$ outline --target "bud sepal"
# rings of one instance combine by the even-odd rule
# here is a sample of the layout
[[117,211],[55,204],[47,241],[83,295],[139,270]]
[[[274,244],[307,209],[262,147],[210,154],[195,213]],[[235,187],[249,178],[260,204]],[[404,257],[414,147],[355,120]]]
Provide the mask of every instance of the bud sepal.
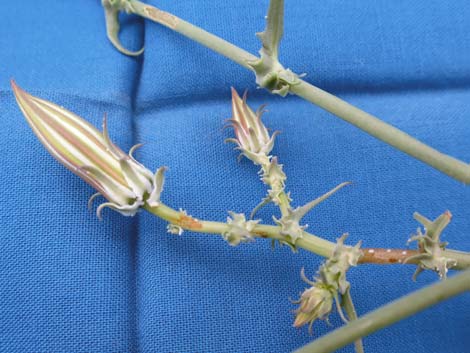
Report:
[[273,218],[276,224],[278,224],[281,228],[281,234],[289,238],[291,242],[295,245],[297,240],[303,237],[303,232],[309,225],[300,225],[301,219],[311,210],[320,203],[328,198],[345,186],[350,184],[350,182],[345,182],[340,184],[328,192],[321,196],[311,201],[303,206],[293,209],[289,207],[286,214],[279,219]]

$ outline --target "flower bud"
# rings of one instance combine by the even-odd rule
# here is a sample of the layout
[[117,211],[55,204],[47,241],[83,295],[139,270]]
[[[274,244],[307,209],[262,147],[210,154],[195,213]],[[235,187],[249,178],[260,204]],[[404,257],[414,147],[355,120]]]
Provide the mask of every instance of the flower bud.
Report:
[[227,139],[227,141],[236,143],[241,151],[241,153],[256,164],[263,165],[269,163],[269,154],[273,148],[275,137],[279,132],[275,131],[271,137],[266,128],[262,122],[261,117],[263,113],[263,105],[255,114],[246,103],[246,92],[241,99],[236,91],[233,87],[232,89],[232,117],[229,121],[234,129],[236,137],[235,139]]
[[310,330],[315,320],[327,318],[332,309],[333,302],[336,302],[338,313],[343,321],[347,324],[347,320],[341,308],[339,296],[345,295],[350,287],[350,283],[346,279],[346,273],[351,266],[356,266],[359,258],[363,255],[360,249],[361,241],[353,247],[343,244],[348,235],[345,233],[338,240],[332,255],[326,262],[321,265],[316,277],[314,281],[310,280],[305,276],[304,269],[302,269],[301,274],[302,279],[311,286],[303,292],[300,299],[293,303],[301,305],[295,311],[296,315],[294,327],[300,327],[310,322]]
[[102,133],[80,117],[65,109],[52,103],[33,96],[22,90],[12,81],[12,86],[17,102],[33,131],[51,155],[71,171],[83,179],[99,192],[90,198],[89,206],[96,196],[102,195],[109,201],[100,205],[97,210],[97,215],[101,219],[101,210],[106,207],[113,209],[126,216],[132,216],[146,203],[151,206],[157,206],[163,186],[163,175],[165,168],[160,168],[154,175],[141,164],[134,159],[132,154],[140,145],[135,145],[127,155],[110,141],[107,128],[106,116],[103,121],[103,129]]
[[306,289],[301,295],[300,299],[294,302],[295,304],[299,304],[299,307],[295,310],[296,316],[293,326],[296,327],[300,327],[306,324],[309,324],[309,331],[316,319],[327,320],[328,316],[332,309],[334,298],[333,293],[321,282],[314,282],[307,279],[302,268],[301,275],[304,281],[311,285],[311,287]]

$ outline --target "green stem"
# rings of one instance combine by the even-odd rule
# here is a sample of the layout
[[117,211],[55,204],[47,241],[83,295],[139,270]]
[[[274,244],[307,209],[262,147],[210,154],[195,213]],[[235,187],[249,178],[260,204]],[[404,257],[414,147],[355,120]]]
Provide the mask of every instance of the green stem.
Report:
[[[203,221],[186,215],[181,212],[162,204],[156,207],[144,206],[147,211],[163,219],[184,229],[196,232],[211,234],[223,234],[229,230],[229,225],[223,222]],[[298,240],[296,244],[298,247],[327,258],[332,254],[335,244],[331,242],[309,233],[305,233],[304,237]],[[272,239],[277,240],[282,240],[286,238],[280,234],[280,228],[276,226],[265,225],[259,224],[252,230],[255,237]]]
[[259,58],[250,53],[202,29],[169,13],[139,1],[131,1],[134,8],[134,14],[138,15],[158,23],[222,55],[244,67],[251,70],[248,62],[256,60]]
[[280,201],[279,208],[283,217],[288,215],[288,212],[291,206],[290,205],[289,197],[287,195],[285,191],[282,191],[279,196]]
[[[147,205],[144,207],[147,211],[168,222],[177,225],[186,230],[209,234],[222,234],[228,231],[229,227],[226,223],[210,221],[199,220],[167,206],[161,203],[159,206],[151,207]],[[331,257],[336,244],[311,233],[304,232],[302,238],[297,239],[296,246],[298,247],[326,258]],[[403,261],[390,261],[390,256],[401,256],[405,258],[415,254],[415,251],[406,251],[399,249],[364,249],[364,254],[359,263],[386,264],[399,264]],[[260,238],[267,238],[277,240],[285,240],[285,238],[280,232],[280,227],[271,225],[257,224],[253,231],[254,236]],[[470,254],[463,252],[447,250],[442,253],[443,256],[455,259],[457,262],[457,266],[452,268],[458,270],[470,268]],[[376,254],[385,253],[388,255],[374,257],[369,255],[371,250]],[[416,264],[416,261],[411,261],[407,264]],[[402,255],[405,251],[408,255]]]
[[300,81],[298,85],[291,86],[291,92],[343,119],[380,140],[421,161],[450,176],[467,184],[470,184],[470,165],[456,159],[450,156],[443,154],[421,142],[400,130],[359,109],[331,94],[312,85],[304,81]]
[[[342,297],[342,305],[347,314],[348,318],[351,322],[357,320],[358,318],[352,299],[349,287],[346,292]],[[354,342],[356,353],[364,353],[364,349],[362,340],[363,339],[359,338]]]
[[470,269],[449,279],[424,288],[384,306],[334,331],[295,351],[295,353],[326,353],[333,352],[351,343],[361,337],[364,337],[383,328],[391,325],[399,321],[440,302],[467,291],[470,291]]
[[[300,79],[298,84],[290,86],[290,92],[295,94],[348,122],[380,140],[456,179],[466,184],[470,184],[470,166],[465,163],[450,156],[441,153],[394,127],[332,95]],[[246,68],[252,70],[248,63],[257,60],[256,56],[204,30],[169,13],[138,1],[133,1],[134,13],[158,23],[191,39],[224,56]]]

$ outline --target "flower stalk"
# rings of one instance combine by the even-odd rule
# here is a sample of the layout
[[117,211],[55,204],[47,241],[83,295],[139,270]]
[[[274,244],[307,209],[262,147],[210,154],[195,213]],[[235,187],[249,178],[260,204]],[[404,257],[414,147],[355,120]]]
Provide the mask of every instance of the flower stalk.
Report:
[[[270,202],[278,205],[282,216],[278,219],[273,216],[273,220],[281,227],[281,234],[285,236],[284,240],[280,241],[281,245],[289,245],[295,252],[297,240],[303,237],[304,231],[308,226],[299,224],[303,217],[316,206],[350,183],[348,182],[342,183],[330,191],[310,202],[300,207],[292,208],[290,194],[285,192],[285,182],[287,178],[282,165],[278,163],[278,158],[270,154],[274,146],[275,138],[279,132],[275,131],[271,137],[261,119],[264,107],[260,107],[256,113],[247,105],[247,92],[240,98],[236,90],[232,88],[232,117],[230,121],[235,133],[236,138],[230,138],[225,141],[235,142],[242,155],[250,160],[256,165],[261,166],[259,173],[264,184],[270,187],[268,194],[253,210],[250,219],[254,216],[259,209]],[[275,49],[270,49],[267,53],[275,53]],[[266,36],[261,36],[266,40]]]
[[[449,176],[466,184],[470,184],[470,165],[448,155],[444,154],[414,138],[408,134],[384,122],[376,117],[305,81],[293,73],[284,73],[281,69],[262,73],[264,77],[271,77],[279,84],[272,85],[273,80],[267,79],[265,87],[272,91],[284,95],[288,93],[294,94],[318,106],[380,140],[444,173]],[[222,55],[257,74],[257,80],[259,75],[252,63],[259,62],[260,58],[170,13],[136,0],[126,0],[132,4],[132,8],[127,7],[122,10],[138,15],[160,24]],[[276,24],[281,31],[275,31],[276,35],[271,37],[279,41],[282,36],[283,11],[278,7],[284,5],[282,0],[271,0],[274,14],[279,17],[268,16],[266,32],[273,28],[272,23]],[[105,9],[106,18],[112,14]],[[113,0],[103,0],[103,4],[109,2]],[[124,53],[119,46],[115,47]]]

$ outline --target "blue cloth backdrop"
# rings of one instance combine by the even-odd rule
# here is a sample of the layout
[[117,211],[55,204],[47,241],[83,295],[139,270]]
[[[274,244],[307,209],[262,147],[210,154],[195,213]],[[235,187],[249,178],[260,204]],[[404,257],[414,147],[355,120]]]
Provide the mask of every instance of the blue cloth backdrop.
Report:
[[[346,180],[354,182],[305,217],[311,231],[333,241],[344,232],[349,232],[351,244],[361,239],[367,247],[403,247],[418,225],[411,217],[415,210],[433,219],[448,208],[455,215],[443,238],[455,248],[470,251],[470,188],[399,152],[316,107],[293,96],[284,99],[256,89],[252,74],[226,59],[158,25],[123,16],[122,41],[135,50],[145,43],[146,53],[138,59],[122,56],[107,41],[100,1],[8,1],[0,7],[0,133],[2,201],[0,205],[0,352],[288,352],[333,329],[321,322],[314,325],[314,337],[292,327],[294,305],[288,302],[306,287],[298,274],[303,266],[312,277],[322,259],[302,251],[294,255],[286,248],[271,250],[269,242],[259,241],[232,249],[220,237],[187,233],[180,237],[167,234],[164,222],[145,213],[129,219],[107,210],[101,223],[85,206],[92,189],[53,160],[32,133],[16,105],[9,86],[10,77],[31,93],[61,104],[99,126],[103,113],[107,111],[112,138],[124,149],[138,142],[147,142],[137,156],[147,167],[169,166],[163,201],[175,208],[183,208],[198,218],[224,220],[228,210],[248,213],[265,194],[265,187],[259,182],[256,168],[245,160],[237,164],[233,146],[222,143],[231,131],[221,129],[230,114],[230,86],[249,91],[250,105],[270,104],[264,122],[274,130],[282,130],[274,149],[285,169],[295,205],[301,205]],[[286,1],[285,37],[281,49],[281,61],[296,72],[308,74],[307,79],[450,155],[470,162],[470,4],[467,0],[441,1],[416,0],[294,1]],[[469,351],[470,298],[466,295],[448,301],[365,339],[366,352],[459,353]],[[262,30],[268,1],[150,1],[254,53],[260,45],[253,33]],[[415,284],[411,280],[413,266],[361,266],[350,271],[353,293],[359,315],[435,281],[435,273],[424,273]],[[268,206],[259,216],[268,223],[277,210]],[[334,328],[341,324],[337,313],[330,318]],[[353,352],[352,346],[340,352]]]

